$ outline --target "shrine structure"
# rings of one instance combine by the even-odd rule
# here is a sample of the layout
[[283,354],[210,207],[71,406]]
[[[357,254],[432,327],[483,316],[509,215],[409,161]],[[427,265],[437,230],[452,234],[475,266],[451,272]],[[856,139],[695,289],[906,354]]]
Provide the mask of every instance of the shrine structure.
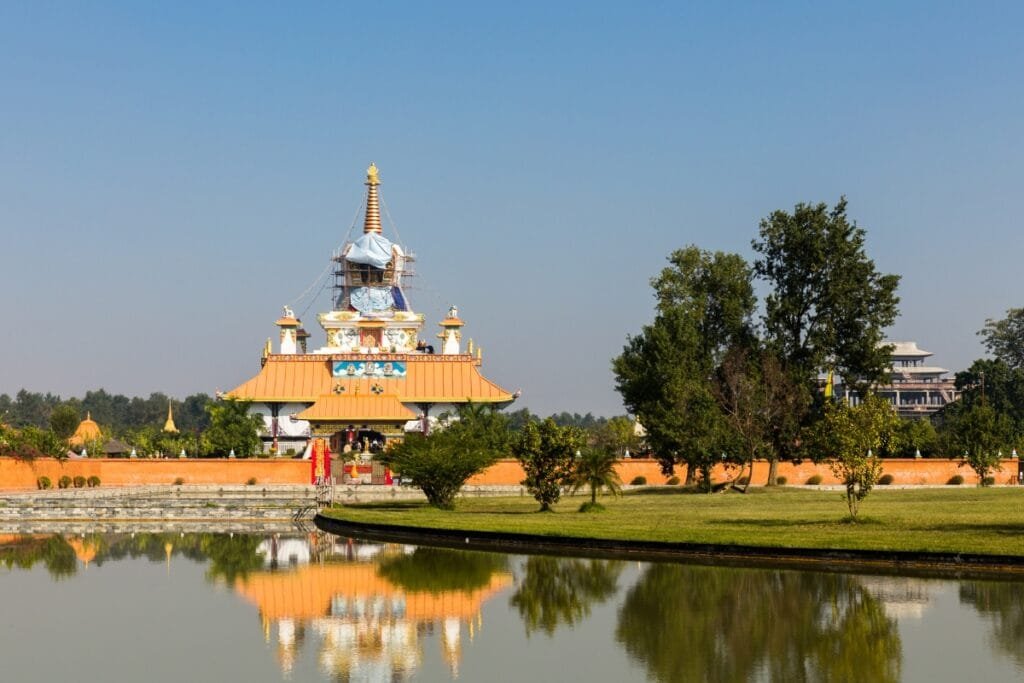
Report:
[[428,431],[432,420],[457,413],[459,407],[470,402],[505,407],[517,397],[481,375],[482,352],[471,341],[463,345],[463,322],[455,305],[448,308],[435,344],[423,339],[424,315],[413,310],[406,293],[407,280],[412,274],[413,255],[385,236],[381,225],[380,181],[377,168],[372,164],[367,171],[365,216],[362,233],[332,255],[334,284],[333,309],[317,316],[326,338],[323,346],[311,351],[307,348],[309,335],[290,307],[284,307],[284,313],[277,321],[279,344],[276,354],[268,338],[258,374],[229,392],[224,397],[252,401],[251,411],[264,416],[266,447],[281,452],[290,446],[298,452],[311,437],[327,437],[332,451],[381,449],[391,440],[402,438],[407,431]]

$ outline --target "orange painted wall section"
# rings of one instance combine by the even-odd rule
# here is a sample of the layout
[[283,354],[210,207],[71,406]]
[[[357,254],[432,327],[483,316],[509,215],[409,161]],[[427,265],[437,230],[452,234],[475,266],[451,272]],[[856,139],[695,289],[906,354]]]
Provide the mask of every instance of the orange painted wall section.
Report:
[[[308,484],[311,470],[309,461],[288,459],[253,460],[249,459],[100,459],[70,460],[60,463],[51,459],[40,459],[28,463],[0,457],[0,489],[35,489],[37,477],[48,476],[55,488],[60,476],[99,476],[102,486],[169,485],[180,477],[187,484],[241,485],[254,477],[258,484]],[[957,460],[932,459],[885,459],[882,472],[893,476],[893,485],[945,485],[954,476],[962,476],[965,484],[977,484],[977,477],[968,466],[960,466]],[[519,485],[525,476],[521,465],[515,459],[502,459],[466,483],[473,486]],[[807,461],[800,464],[779,462],[778,475],[786,478],[788,485],[803,485],[814,475],[822,476],[821,484],[832,485],[840,483],[826,463],[818,464]],[[617,469],[624,484],[628,484],[639,476],[645,477],[648,485],[664,485],[670,477],[662,474],[657,460],[632,459],[618,461]],[[1018,481],[1018,460],[1003,459],[1001,471],[994,471],[996,484],[1012,484]],[[754,464],[753,485],[762,485],[767,481],[768,462],[759,461]],[[712,479],[720,481],[737,476],[737,470],[716,466]],[[685,467],[677,467],[675,473],[681,480],[685,478]]]
[[[958,460],[932,459],[887,459],[883,461],[883,474],[893,475],[893,485],[945,485],[955,475],[963,477],[965,484],[978,484],[977,477],[972,469],[966,466],[959,466]],[[778,476],[786,478],[788,485],[803,485],[814,475],[821,475],[823,485],[833,485],[841,483],[834,475],[827,463],[815,464],[808,460],[799,464],[780,462],[778,466]],[[508,485],[521,483],[525,475],[522,468],[516,460],[502,460],[468,481],[468,485]],[[619,460],[616,468],[623,483],[628,484],[638,476],[644,476],[649,485],[664,484],[671,477],[662,474],[658,461],[643,459]],[[1018,460],[1004,459],[1002,463],[1002,471],[994,471],[996,484],[1016,484],[1018,473]],[[763,460],[754,463],[753,485],[762,485],[766,483],[770,463]],[[737,476],[737,469],[715,466],[712,477],[716,482]],[[685,480],[685,467],[677,467],[675,473],[681,480]]]
[[105,458],[59,461],[41,458],[31,462],[20,462],[10,458],[0,458],[0,489],[35,489],[37,478],[41,476],[49,477],[55,489],[60,476],[99,476],[102,486],[159,485],[172,484],[179,476],[187,484],[211,484],[238,485],[247,483],[253,477],[258,484],[309,484],[311,468],[309,461],[298,460],[200,459],[111,459]]

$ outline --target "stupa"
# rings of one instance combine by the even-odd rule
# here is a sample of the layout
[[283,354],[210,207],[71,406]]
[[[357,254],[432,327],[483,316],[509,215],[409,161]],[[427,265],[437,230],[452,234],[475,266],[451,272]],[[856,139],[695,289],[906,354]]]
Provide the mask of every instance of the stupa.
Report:
[[432,418],[455,413],[459,406],[470,402],[506,407],[517,396],[481,375],[482,353],[462,344],[463,321],[454,305],[447,310],[436,345],[421,338],[425,316],[413,310],[405,290],[414,257],[385,236],[381,225],[378,168],[372,164],[367,171],[365,216],[362,233],[334,254],[334,308],[317,316],[326,336],[324,345],[307,354],[307,334],[290,306],[275,323],[279,330],[278,353],[274,353],[270,340],[264,348],[260,372],[224,396],[252,401],[251,411],[265,416],[267,446],[282,450],[290,445],[299,450],[309,437],[330,437],[332,451],[378,448],[414,429],[428,430]]
[[102,434],[99,426],[91,417],[91,413],[87,412],[86,418],[80,422],[75,431],[68,441],[71,446],[80,447],[97,440],[101,438]]

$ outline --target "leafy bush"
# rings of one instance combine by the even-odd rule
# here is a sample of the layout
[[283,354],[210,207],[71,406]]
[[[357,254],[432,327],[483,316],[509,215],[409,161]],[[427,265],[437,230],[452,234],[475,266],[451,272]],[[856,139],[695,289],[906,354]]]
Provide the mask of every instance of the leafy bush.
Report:
[[667,485],[674,486],[679,485],[680,481],[679,477],[677,476],[673,476],[667,480],[666,483]]
[[561,427],[551,417],[541,422],[528,422],[512,443],[512,451],[524,470],[525,477],[522,483],[540,504],[540,511],[552,511],[552,505],[558,502],[564,486],[572,481],[576,469],[575,456],[585,444],[585,435],[581,428],[570,425]]
[[75,488],[84,488],[86,484],[86,477],[79,475],[73,478],[73,484]]
[[964,482],[964,478],[960,475],[954,475],[947,481],[947,485],[962,485]]
[[646,485],[647,483],[646,477],[642,476],[637,476],[631,481],[631,485],[637,486]]
[[37,478],[37,488],[41,490],[52,489],[52,483],[49,477],[45,476],[41,476]]
[[601,503],[597,502],[589,501],[585,501],[580,507],[578,511],[582,513],[592,513],[603,512],[606,508]]
[[782,485],[787,485],[788,479],[784,476],[778,476],[776,479],[777,485],[783,486]]
[[257,483],[257,479],[255,477],[251,477],[246,481],[246,485],[252,486],[256,484]]
[[94,475],[87,478],[87,483],[88,487],[93,488],[98,487],[101,482],[100,478]]
[[993,486],[995,483],[995,477],[991,476],[985,476],[981,481],[981,486]]
[[815,474],[808,478],[805,484],[808,485],[820,485],[822,481],[821,475]]
[[894,482],[894,477],[890,474],[884,474],[879,478],[878,483],[880,485],[890,485]]
[[182,477],[178,477],[174,479],[173,484],[179,486],[184,484],[186,480]]
[[288,448],[284,453],[288,456],[292,456],[296,455],[296,450],[293,448]]
[[65,489],[69,488],[72,484],[72,479],[69,475],[64,475],[59,478],[58,483],[58,487],[61,489]]
[[472,404],[460,410],[461,419],[445,428],[433,431],[428,436],[412,433],[394,447],[374,455],[375,459],[390,467],[393,472],[400,473],[402,482],[409,483],[421,489],[432,506],[442,509],[453,509],[456,496],[466,480],[488,467],[501,455],[507,453],[509,434],[506,416],[489,408]]

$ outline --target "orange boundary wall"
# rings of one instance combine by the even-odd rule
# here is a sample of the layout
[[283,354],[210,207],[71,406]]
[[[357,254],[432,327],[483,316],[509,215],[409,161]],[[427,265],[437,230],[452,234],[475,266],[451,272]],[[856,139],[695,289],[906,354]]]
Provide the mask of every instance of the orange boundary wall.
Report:
[[[883,474],[893,475],[893,485],[944,485],[955,475],[963,477],[965,484],[978,484],[977,476],[967,465],[960,467],[960,460],[934,459],[883,459]],[[841,483],[834,475],[827,463],[815,464],[807,460],[798,465],[788,461],[778,463],[778,476],[786,478],[788,485],[803,485],[814,475],[821,475],[823,485],[833,485]],[[502,460],[468,481],[468,485],[504,485],[521,483],[525,475],[517,460]],[[638,476],[644,476],[650,485],[664,484],[671,477],[663,475],[657,461],[645,459],[619,460],[616,468],[623,483],[628,484]],[[1018,470],[1018,460],[1003,459],[1002,470],[993,472],[997,484],[1013,484],[1017,482]],[[768,461],[756,461],[754,465],[752,484],[761,485],[766,484],[769,467]],[[716,466],[711,477],[717,481],[738,476],[738,469]],[[686,472],[684,465],[676,468],[675,475],[684,481]]]
[[[10,458],[0,458],[0,489],[35,489],[38,476],[48,476],[55,487],[60,476],[98,476],[103,486],[160,485],[172,484],[179,476],[187,484],[239,485],[254,477],[259,484],[309,484],[311,470],[309,461],[289,459],[116,459],[100,458],[60,462],[43,457],[32,462],[20,462]],[[884,459],[882,472],[893,476],[893,485],[944,485],[955,475],[963,477],[965,484],[977,484],[977,477],[968,466],[959,466],[959,460],[933,459]],[[798,465],[788,462],[779,462],[778,475],[786,478],[788,485],[804,485],[814,474],[822,477],[821,483],[827,485],[840,483],[826,463],[817,464],[806,461]],[[515,459],[503,459],[468,481],[468,485],[518,485],[526,475]],[[644,476],[650,485],[665,484],[669,477],[662,474],[657,460],[631,459],[618,461],[617,470],[623,482],[629,484],[638,476]],[[1017,483],[1018,460],[1003,459],[1001,471],[993,472],[997,484]],[[754,463],[753,485],[762,485],[767,481],[768,462],[758,461]],[[737,476],[737,470],[715,466],[712,477],[718,481]],[[676,476],[684,480],[686,467],[676,467]]]
[[172,484],[179,476],[187,484],[210,484],[233,485],[245,484],[253,477],[258,484],[309,484],[311,469],[310,461],[285,459],[137,459],[93,458],[61,462],[48,458],[40,458],[30,462],[22,462],[5,457],[0,459],[0,489],[35,489],[37,478],[41,476],[49,477],[55,489],[60,476],[99,476],[102,486],[163,485]]

